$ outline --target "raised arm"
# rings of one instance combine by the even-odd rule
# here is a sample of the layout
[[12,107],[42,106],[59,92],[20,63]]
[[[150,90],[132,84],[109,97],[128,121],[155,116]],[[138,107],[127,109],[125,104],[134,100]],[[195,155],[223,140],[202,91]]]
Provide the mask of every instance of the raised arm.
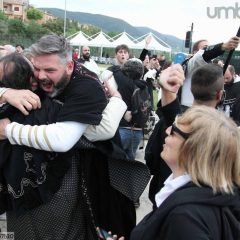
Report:
[[179,89],[182,85],[185,78],[184,77],[184,72],[181,65],[180,64],[176,64],[169,67],[163,71],[162,72],[160,76],[160,80],[159,80],[162,90],[162,96],[161,101],[162,107],[167,105],[174,101],[177,97],[177,93]]
[[145,58],[148,53],[148,47],[152,39],[152,37],[153,36],[149,35],[145,38],[145,44],[144,48],[141,53],[139,59],[142,61],[144,61]]
[[225,50],[226,51],[229,51],[234,49],[238,47],[240,40],[240,38],[235,36],[235,37],[230,38],[227,42],[217,44],[212,47],[207,48],[202,55],[204,61],[208,62],[213,59],[223,54]]

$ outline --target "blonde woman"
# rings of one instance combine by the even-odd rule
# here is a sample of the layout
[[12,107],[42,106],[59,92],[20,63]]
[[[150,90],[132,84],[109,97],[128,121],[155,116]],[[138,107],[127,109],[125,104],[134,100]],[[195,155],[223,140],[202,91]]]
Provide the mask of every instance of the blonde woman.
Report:
[[164,186],[156,195],[156,200],[158,208],[145,217],[132,232],[130,240],[191,240],[233,240],[240,239],[240,196],[239,192],[240,180],[240,133],[235,123],[223,114],[212,108],[201,106],[197,106],[189,109],[182,115],[177,117],[174,123],[166,131],[167,135],[161,156],[170,168],[172,173],[166,181]]

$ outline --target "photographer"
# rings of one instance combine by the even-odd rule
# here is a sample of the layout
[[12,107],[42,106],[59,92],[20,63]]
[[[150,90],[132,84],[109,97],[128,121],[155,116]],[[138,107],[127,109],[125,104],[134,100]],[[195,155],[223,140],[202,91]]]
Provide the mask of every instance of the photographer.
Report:
[[213,46],[209,46],[209,42],[206,40],[200,40],[196,42],[193,46],[193,54],[191,57],[184,61],[183,65],[185,73],[185,80],[180,92],[178,93],[181,105],[186,106],[188,107],[193,105],[193,96],[190,89],[191,89],[191,77],[193,72],[196,68],[204,65],[208,63],[213,59],[221,55],[226,51],[232,50],[238,47],[239,41],[240,43],[240,38],[235,36],[235,37],[230,38],[230,40],[224,43],[220,43]]

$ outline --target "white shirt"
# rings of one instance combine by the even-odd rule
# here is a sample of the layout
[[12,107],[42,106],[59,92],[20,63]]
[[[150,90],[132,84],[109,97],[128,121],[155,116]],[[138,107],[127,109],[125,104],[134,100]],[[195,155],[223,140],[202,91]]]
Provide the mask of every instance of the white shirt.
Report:
[[187,66],[187,70],[184,82],[183,81],[181,100],[181,104],[189,107],[192,106],[194,98],[193,97],[191,90],[191,81],[192,75],[194,70],[199,67],[208,64],[206,63],[202,56],[204,52],[204,50],[200,50],[188,61]]
[[185,174],[181,176],[174,178],[172,173],[165,181],[164,183],[164,187],[155,195],[155,201],[158,208],[163,202],[166,198],[179,188],[186,184],[187,183],[191,181],[191,179],[189,175],[187,174]]
[[236,75],[235,80],[234,78],[234,83],[239,82],[240,80],[240,76]]
[[89,70],[95,73],[99,76],[100,75],[100,71],[98,66],[94,60],[90,58],[89,61],[85,61],[83,65]]
[[111,97],[109,102],[104,110],[102,114],[102,119],[99,125],[95,126],[85,124],[77,122],[62,122],[54,123],[47,125],[34,126],[26,125],[19,124],[15,122],[8,124],[5,130],[6,135],[11,144],[23,145],[47,151],[65,152],[72,148],[80,138],[83,134],[91,141],[96,141],[109,139],[113,137],[118,127],[119,123],[127,108],[127,107],[123,100],[117,97]]

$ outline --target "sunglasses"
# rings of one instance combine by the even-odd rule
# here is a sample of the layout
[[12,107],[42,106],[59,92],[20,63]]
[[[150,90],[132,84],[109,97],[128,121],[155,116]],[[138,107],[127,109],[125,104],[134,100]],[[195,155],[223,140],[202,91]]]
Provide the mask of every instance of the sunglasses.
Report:
[[178,134],[186,140],[190,135],[190,133],[186,133],[181,130],[177,127],[175,123],[173,123],[171,127],[170,135],[173,135],[174,132]]

